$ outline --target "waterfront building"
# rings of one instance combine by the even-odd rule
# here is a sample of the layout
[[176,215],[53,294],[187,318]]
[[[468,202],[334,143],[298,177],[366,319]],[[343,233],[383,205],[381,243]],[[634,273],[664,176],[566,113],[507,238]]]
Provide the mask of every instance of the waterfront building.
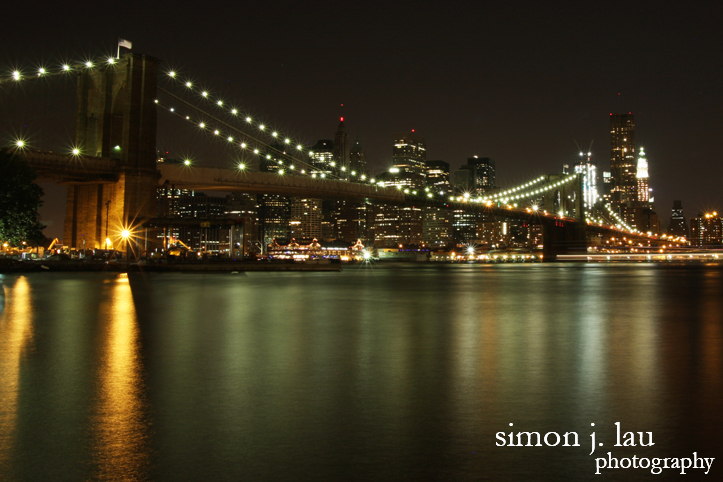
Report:
[[322,239],[322,201],[319,199],[303,198],[291,198],[290,206],[289,237],[300,240]]
[[434,248],[439,248],[448,246],[452,241],[452,221],[453,217],[450,210],[438,207],[428,206],[423,207],[423,242],[428,246]]
[[702,247],[719,247],[723,242],[723,230],[722,219],[716,211],[709,213],[701,213],[696,217],[691,219],[691,223],[690,227],[691,231],[690,236],[691,245]]
[[289,197],[272,194],[263,194],[258,196],[258,226],[259,232],[258,236],[261,241],[263,246],[268,246],[275,239],[279,242],[288,242],[290,235],[291,202]]
[[383,204],[376,206],[374,210],[373,225],[374,246],[383,248],[386,247],[396,247],[400,245],[419,245],[423,244],[423,216],[421,207],[409,206],[400,207]]

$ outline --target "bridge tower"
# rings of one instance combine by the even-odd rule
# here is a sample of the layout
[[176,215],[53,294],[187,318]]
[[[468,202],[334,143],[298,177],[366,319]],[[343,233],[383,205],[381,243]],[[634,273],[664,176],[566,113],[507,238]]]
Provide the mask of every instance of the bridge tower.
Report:
[[[64,240],[65,244],[79,249],[84,247],[88,249],[105,247],[108,238],[116,248],[120,245],[120,233],[125,228],[136,226],[155,215],[156,186],[160,175],[156,167],[156,108],[155,103],[159,60],[148,56],[130,53],[100,68],[88,69],[79,75],[77,91],[77,108],[75,138],[76,145],[85,155],[117,160],[120,166],[115,183],[105,179],[70,184],[68,188]],[[136,233],[147,241],[147,232]]]
[[[544,259],[548,261],[554,261],[559,254],[578,253],[585,252],[587,248],[586,226],[584,208],[583,183],[583,176],[579,174],[571,187],[564,190],[556,190],[550,195],[546,195],[543,200],[543,208],[553,213],[561,211],[567,213],[574,212],[574,223],[569,219],[557,219],[553,222],[543,223],[543,251]],[[550,183],[556,181],[558,176],[549,176]]]

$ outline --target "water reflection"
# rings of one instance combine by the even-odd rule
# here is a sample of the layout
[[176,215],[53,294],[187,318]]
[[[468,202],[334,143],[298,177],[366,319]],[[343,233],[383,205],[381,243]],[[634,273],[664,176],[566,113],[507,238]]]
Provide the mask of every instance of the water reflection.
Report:
[[0,318],[0,371],[0,469],[0,473],[5,472],[10,464],[14,447],[17,440],[18,408],[21,363],[29,348],[32,344],[33,334],[33,321],[30,286],[26,277],[19,277],[11,288],[5,313]]
[[149,464],[148,441],[150,435],[145,417],[142,368],[136,312],[127,275],[122,273],[110,284],[108,297],[100,306],[99,319],[103,322],[104,330],[102,334],[100,363],[98,404],[93,422],[95,464],[97,468],[96,477],[102,480],[140,480],[146,478],[146,471]]

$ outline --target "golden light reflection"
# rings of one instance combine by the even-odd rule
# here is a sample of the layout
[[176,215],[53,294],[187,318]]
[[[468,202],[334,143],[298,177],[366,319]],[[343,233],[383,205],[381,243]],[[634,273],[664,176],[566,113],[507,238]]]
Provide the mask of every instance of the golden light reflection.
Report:
[[0,467],[5,466],[10,459],[16,436],[17,413],[20,367],[25,353],[32,343],[33,335],[31,295],[30,287],[26,277],[22,276],[7,290],[5,311],[0,315]]
[[136,312],[127,275],[122,272],[110,287],[109,297],[101,306],[101,320],[105,320],[99,381],[98,405],[95,411],[94,424],[95,463],[98,472],[97,478],[101,480],[140,480],[148,464],[147,431],[145,417],[141,360]]

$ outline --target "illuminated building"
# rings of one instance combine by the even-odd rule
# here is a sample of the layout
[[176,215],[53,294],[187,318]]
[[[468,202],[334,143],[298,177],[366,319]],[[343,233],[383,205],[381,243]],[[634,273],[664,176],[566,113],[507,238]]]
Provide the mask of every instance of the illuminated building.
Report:
[[426,167],[425,163],[426,159],[426,140],[413,132],[401,133],[395,134],[392,155],[392,162],[394,171],[390,169],[390,173],[394,174],[397,181],[403,185],[407,185],[413,188],[422,188],[424,183]]
[[602,193],[601,197],[605,203],[610,203],[612,199],[612,185],[613,185],[611,172],[607,171],[604,171],[603,174]]
[[401,244],[406,245],[421,245],[423,242],[423,217],[421,208],[412,206],[401,207],[386,205],[376,205],[373,223],[374,247],[396,247]]
[[491,191],[495,186],[496,179],[495,162],[489,158],[479,158],[477,155],[472,158],[467,158],[467,167],[473,172],[472,188],[474,193],[481,194]]
[[652,202],[650,198],[649,176],[648,171],[648,164],[644,150],[641,146],[637,163],[636,180],[637,178],[637,201],[645,203]]
[[346,243],[353,243],[358,240],[361,239],[364,244],[371,244],[372,240],[367,228],[371,223],[369,218],[373,216],[373,209],[372,204],[352,202],[344,200],[337,201],[333,200],[323,200],[322,205],[323,216],[322,219],[322,234],[323,240],[327,242],[336,241],[343,241]]
[[591,157],[591,152],[584,153],[580,151],[578,160],[574,165],[574,173],[580,173],[583,177],[583,194],[585,206],[586,209],[590,209],[597,202],[598,196],[598,182],[596,165]]
[[691,245],[702,247],[719,247],[723,242],[723,230],[722,219],[716,211],[711,213],[701,213],[696,217],[691,219],[691,235],[690,237]]
[[477,238],[477,222],[482,217],[481,213],[472,212],[465,209],[454,209],[452,214],[453,242],[458,245],[465,244],[470,244],[476,242]]
[[291,198],[290,209],[290,220],[289,225],[290,233],[290,237],[299,240],[321,239],[322,235],[322,203],[320,199],[297,198]]
[[429,206],[423,207],[423,240],[426,245],[430,247],[444,247],[448,245],[452,242],[452,214],[449,209]]
[[610,114],[611,173],[612,184],[611,189],[611,200],[614,207],[618,207],[631,201],[637,201],[636,192],[637,187],[635,153],[635,131],[634,116],[629,112],[628,114]]
[[181,241],[192,249],[216,254],[228,250],[229,230],[214,226],[207,225],[209,219],[222,218],[226,216],[227,197],[216,197],[192,190],[163,188],[157,190],[157,210],[159,217],[168,219],[199,220],[194,224],[175,225],[169,220],[169,226],[159,233],[160,240],[165,236]]
[[291,203],[289,197],[271,194],[263,194],[258,197],[258,214],[259,236],[265,246],[269,245],[275,239],[279,242],[287,242],[290,238],[290,209]]
[[447,195],[452,192],[449,178],[450,174],[449,163],[439,160],[432,160],[430,161],[425,161],[426,167],[426,184],[435,195]]
[[672,235],[686,237],[687,239],[689,235],[688,230],[688,226],[683,212],[682,201],[678,200],[675,200],[673,205],[668,233]]
[[[290,237],[290,197],[273,194],[263,194],[258,196],[258,237],[264,249],[275,239],[280,242],[286,242]],[[260,170],[264,172],[276,172],[280,166],[273,156],[271,160],[267,160],[261,164]]]
[[339,167],[334,159],[334,143],[330,140],[319,140],[312,148],[311,150],[313,154],[310,159],[312,165],[311,174],[315,174],[319,175],[323,174],[327,176],[333,175],[337,172],[337,168]]

